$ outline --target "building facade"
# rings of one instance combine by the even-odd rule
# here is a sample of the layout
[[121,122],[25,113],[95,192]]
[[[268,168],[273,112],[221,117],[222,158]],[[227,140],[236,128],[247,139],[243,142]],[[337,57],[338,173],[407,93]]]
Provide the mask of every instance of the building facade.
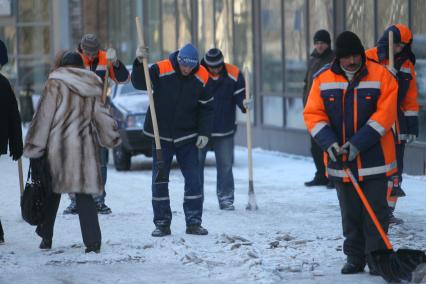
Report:
[[[309,138],[303,122],[302,88],[308,57],[313,48],[312,36],[319,29],[327,29],[334,39],[343,30],[351,30],[359,35],[366,49],[372,47],[388,25],[395,23],[404,23],[412,29],[414,36],[414,51],[417,57],[416,69],[420,103],[422,107],[420,114],[420,136],[417,142],[408,147],[406,157],[411,160],[405,167],[407,172],[413,174],[424,174],[426,161],[426,19],[423,15],[426,11],[426,1],[420,0],[200,0],[0,0],[0,36],[9,47],[11,62],[5,71],[16,83],[17,89],[31,83],[39,90],[46,77],[54,54],[60,49],[76,47],[82,34],[89,32],[97,34],[105,48],[109,46],[116,48],[121,59],[127,64],[131,64],[137,44],[137,38],[134,19],[136,15],[142,18],[150,53],[150,63],[161,59],[187,42],[195,43],[202,55],[210,47],[218,47],[224,52],[225,60],[249,71],[255,103],[253,121],[253,143],[255,147],[309,156]],[[245,128],[242,122],[236,135],[237,144],[245,145]],[[237,121],[243,122],[244,116],[238,115]]]

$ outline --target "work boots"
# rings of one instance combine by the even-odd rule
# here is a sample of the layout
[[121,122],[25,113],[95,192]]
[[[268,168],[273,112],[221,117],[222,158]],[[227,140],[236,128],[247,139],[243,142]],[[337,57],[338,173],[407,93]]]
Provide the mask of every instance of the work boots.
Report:
[[51,249],[52,245],[52,239],[43,238],[39,246],[40,249],[46,250]]
[[151,235],[154,237],[163,237],[171,234],[170,226],[156,226],[155,230],[153,231]]
[[304,183],[306,187],[317,186],[326,186],[328,183],[328,179],[325,177],[321,177],[315,176],[312,180]]
[[208,234],[208,230],[204,228],[200,225],[188,225],[186,229],[186,234],[199,235],[206,235]]

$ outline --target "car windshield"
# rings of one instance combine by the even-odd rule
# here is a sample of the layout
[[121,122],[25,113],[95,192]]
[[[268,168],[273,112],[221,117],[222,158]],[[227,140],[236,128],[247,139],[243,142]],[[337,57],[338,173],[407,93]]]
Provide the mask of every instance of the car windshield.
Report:
[[129,83],[122,85],[121,88],[117,94],[117,96],[123,96],[134,95],[141,94],[142,92],[142,91],[135,89],[131,83]]

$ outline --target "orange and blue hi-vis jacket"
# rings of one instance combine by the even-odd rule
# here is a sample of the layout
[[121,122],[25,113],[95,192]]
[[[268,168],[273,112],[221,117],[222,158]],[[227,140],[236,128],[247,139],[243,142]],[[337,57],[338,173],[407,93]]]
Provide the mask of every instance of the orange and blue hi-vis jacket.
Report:
[[[213,119],[213,98],[211,93],[206,92],[205,87],[208,80],[208,72],[203,66],[197,65],[189,76],[184,76],[180,71],[179,64],[177,61],[177,51],[170,55],[168,59],[163,60],[151,65],[149,69],[152,86],[160,138],[163,141],[174,143],[177,146],[194,141],[198,135],[210,137]],[[147,90],[143,66],[137,59],[135,59],[131,76],[132,84],[136,89]],[[144,125],[144,132],[148,137],[153,137],[153,129],[151,115],[150,111],[148,110]]]
[[378,42],[377,46],[366,51],[366,56],[370,59],[375,61],[383,65],[387,65],[389,61],[388,58],[388,35],[389,31],[393,31],[394,37],[394,42],[400,43],[404,43],[404,48],[399,54],[395,54],[395,68],[397,72],[398,86],[397,115],[396,127],[395,128],[398,143],[404,142],[409,134],[418,136],[419,128],[418,115],[419,109],[419,105],[417,100],[418,94],[416,79],[416,75],[414,67],[415,63],[415,56],[411,51],[412,35],[411,31],[405,26],[401,24],[396,25],[393,25],[386,29],[383,35]]
[[[363,64],[349,83],[337,59],[316,73],[304,112],[304,120],[310,133],[325,152],[335,141],[341,146],[348,141],[354,145],[360,152],[354,161],[348,163],[350,168],[360,181],[373,178],[390,176],[397,171],[397,167],[393,134],[390,130],[396,118],[397,81],[393,75],[384,67],[372,61],[368,60],[363,55]],[[339,163],[334,162],[325,155],[325,161],[328,177],[332,180],[349,181]]]
[[[234,135],[236,128],[236,106],[238,106],[243,113],[247,112],[242,102],[245,98],[245,80],[241,71],[234,65],[225,62],[219,75],[216,75],[209,73],[209,79],[206,87],[206,91],[211,93],[214,99],[213,106],[214,104],[214,119],[212,132],[211,136],[219,138],[222,137],[226,137]],[[203,58],[201,61],[201,65],[207,68]]]
[[[77,51],[78,51],[83,59],[83,63],[86,69],[93,71],[104,81],[106,73],[107,64],[106,51],[102,50],[99,50],[98,55],[91,61],[82,51],[79,47]],[[120,60],[118,67],[114,67],[111,63],[109,70],[109,77],[116,83],[124,83],[128,81],[130,76],[128,71],[123,63]]]

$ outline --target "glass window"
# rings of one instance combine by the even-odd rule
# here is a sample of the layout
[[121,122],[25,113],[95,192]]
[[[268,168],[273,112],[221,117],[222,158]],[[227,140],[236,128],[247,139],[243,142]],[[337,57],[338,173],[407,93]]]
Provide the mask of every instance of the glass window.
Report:
[[281,1],[277,0],[261,1],[261,13],[262,61],[261,72],[262,76],[261,81],[261,87],[264,92],[283,92],[283,69],[282,46],[282,32]]
[[[249,90],[253,90],[253,86],[251,82],[253,82],[252,74],[253,66],[253,56],[252,41],[253,37],[252,28],[252,8],[251,1],[241,0],[234,0],[234,31],[235,29],[234,43],[235,49],[234,60],[232,63],[239,67],[244,74],[246,66],[248,69],[250,78],[246,78],[246,84],[248,81],[251,85]],[[237,121],[244,122],[246,119],[244,114],[237,110]],[[251,97],[255,93],[251,91]],[[254,115],[251,116],[253,122]]]
[[198,0],[198,45],[200,56],[204,55],[208,49],[214,47],[214,18],[213,0]]
[[346,29],[351,31],[357,34],[360,38],[366,50],[367,49],[375,46],[374,24],[374,0],[346,0]]
[[163,56],[167,56],[171,53],[177,50],[176,43],[176,8],[174,0],[162,0],[162,24],[163,30],[162,34],[163,40]]
[[187,43],[193,42],[192,41],[192,24],[191,1],[189,0],[179,0],[178,2],[177,0],[178,8],[178,26],[179,24],[178,33],[178,49]]
[[408,25],[408,0],[378,0],[378,25],[377,27],[378,35],[380,38],[386,28],[387,27],[392,24],[400,23]]
[[284,32],[285,40],[284,39],[285,47],[285,92],[296,94],[301,97],[303,92],[304,80],[306,69],[307,54],[306,47],[306,34],[305,21],[306,17],[305,12],[305,0],[293,0],[291,1],[284,1],[284,12],[285,28]]
[[150,62],[154,62],[160,60],[162,57],[161,50],[160,29],[161,25],[160,8],[160,1],[151,1],[148,6],[148,10],[149,42],[149,56]]
[[13,26],[1,26],[0,29],[0,38],[5,44],[7,48],[9,56],[14,55],[12,54],[17,54],[16,45],[16,40],[15,42],[16,36],[16,28]]
[[37,55],[44,54],[50,54],[50,30],[48,26],[40,26],[42,27],[37,26],[33,27],[34,26],[26,26],[24,27],[19,27],[19,38],[18,43],[19,49],[18,51],[20,55],[24,55],[37,54]]
[[19,84],[22,87],[29,86],[37,92],[41,92],[41,91],[46,80],[51,67],[49,63],[50,62],[49,57],[36,57],[38,58],[24,59],[20,59],[18,62]]
[[421,107],[419,115],[419,121],[420,125],[419,134],[419,141],[426,142],[426,17],[423,15],[426,10],[426,1],[422,0],[413,0],[412,3],[412,21],[413,43],[412,47],[413,51],[416,56],[416,64],[415,66],[417,78],[418,94],[418,100]]
[[266,125],[271,126],[282,127],[284,126],[284,122],[283,101],[284,97],[278,96],[262,96],[263,102],[263,124]]
[[215,14],[215,46],[221,50],[223,54],[226,61],[231,62],[233,61],[233,51],[232,47],[233,43],[232,22],[232,0],[216,0],[214,8]]
[[286,98],[286,127],[292,128],[305,129],[306,127],[304,123],[303,114],[304,107],[303,104],[303,99],[299,97],[295,97],[291,98]]
[[18,0],[18,16],[19,22],[24,22],[45,21],[49,21],[49,0]]
[[313,46],[313,37],[316,31],[323,29],[327,30],[330,34],[332,40],[334,38],[333,23],[334,16],[333,13],[333,0],[309,0],[309,29],[310,33],[309,40],[310,41],[309,46]]

